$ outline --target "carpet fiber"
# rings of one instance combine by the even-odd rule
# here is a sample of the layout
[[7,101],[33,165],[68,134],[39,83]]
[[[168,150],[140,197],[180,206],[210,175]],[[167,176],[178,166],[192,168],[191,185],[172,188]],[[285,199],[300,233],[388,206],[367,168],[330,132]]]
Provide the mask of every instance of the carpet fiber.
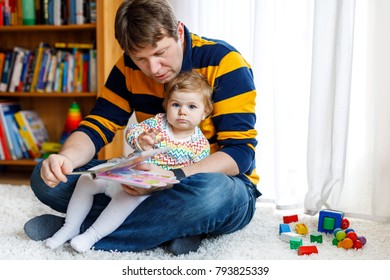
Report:
[[390,259],[390,224],[349,218],[350,226],[359,235],[366,236],[367,244],[360,250],[347,250],[331,245],[332,235],[323,235],[323,244],[314,244],[304,240],[304,245],[316,245],[319,253],[306,256],[298,256],[297,251],[290,249],[290,244],[279,239],[279,224],[283,222],[283,215],[298,214],[300,223],[306,223],[310,233],[316,232],[318,216],[308,216],[298,212],[285,212],[277,211],[272,204],[258,203],[256,215],[250,224],[242,230],[231,234],[204,240],[198,252],[176,257],[164,252],[161,248],[135,253],[131,252],[123,253],[115,252],[89,251],[84,254],[77,253],[67,244],[55,250],[51,250],[45,247],[43,243],[30,240],[23,232],[23,226],[26,221],[35,216],[47,213],[55,213],[37,200],[28,186],[0,185],[0,260],[7,260],[108,260],[112,259],[125,260],[267,260],[305,260],[309,259],[318,260],[386,260]]

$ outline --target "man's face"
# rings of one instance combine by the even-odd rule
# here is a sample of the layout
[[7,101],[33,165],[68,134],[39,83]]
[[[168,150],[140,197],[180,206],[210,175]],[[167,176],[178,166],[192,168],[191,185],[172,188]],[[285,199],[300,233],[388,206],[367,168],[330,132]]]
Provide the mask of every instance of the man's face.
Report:
[[134,63],[139,67],[142,72],[159,83],[166,83],[169,81],[179,73],[181,69],[183,59],[184,47],[184,25],[179,22],[178,29],[179,38],[177,42],[172,38],[165,37],[157,43],[157,47],[148,46],[136,52],[133,52],[129,54]]

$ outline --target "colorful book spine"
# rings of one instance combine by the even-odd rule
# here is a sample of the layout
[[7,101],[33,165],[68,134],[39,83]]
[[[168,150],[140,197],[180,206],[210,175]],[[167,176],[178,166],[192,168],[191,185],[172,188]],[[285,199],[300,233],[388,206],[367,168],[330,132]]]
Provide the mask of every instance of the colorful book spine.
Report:
[[12,129],[8,120],[9,116],[13,117],[12,116],[21,109],[20,104],[16,102],[10,102],[6,101],[0,103],[0,120],[2,123],[5,134],[9,152],[11,157],[11,159],[17,159],[17,154],[15,151],[15,142],[14,142],[12,134],[11,135]]
[[12,75],[9,82],[8,91],[11,92],[15,92],[19,84],[20,79],[22,74],[23,64],[25,59],[26,53],[29,50],[18,47],[14,47],[15,62],[14,60]]
[[36,58],[34,72],[30,90],[30,92],[32,92],[36,91],[36,87],[38,80],[40,69],[41,67],[43,54],[44,52],[49,46],[47,43],[43,42],[42,41],[39,45],[36,55],[37,56]]
[[4,124],[3,126],[3,122],[0,117],[0,143],[2,147],[3,155],[4,158],[3,159],[7,160],[11,160],[12,158],[11,154],[10,153],[10,148],[9,148],[6,134]]
[[15,90],[19,92],[21,92],[23,91],[26,80],[27,72],[29,65],[30,61],[31,53],[28,49],[25,53],[25,54],[22,66],[22,70],[21,72],[19,81]]
[[6,92],[8,87],[8,79],[10,71],[11,65],[12,55],[12,51],[7,51],[4,63],[3,71],[1,80],[0,85],[0,92]]
[[6,56],[5,52],[0,52],[0,82],[1,80],[2,74],[4,66]]
[[97,56],[96,49],[92,49],[88,52],[90,53],[89,58],[89,91],[95,93],[97,92]]

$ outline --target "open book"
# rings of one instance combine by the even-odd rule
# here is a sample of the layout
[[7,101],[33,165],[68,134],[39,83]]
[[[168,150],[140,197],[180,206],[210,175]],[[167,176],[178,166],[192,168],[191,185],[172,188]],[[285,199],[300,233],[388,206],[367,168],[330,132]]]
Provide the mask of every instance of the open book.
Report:
[[101,168],[84,171],[70,173],[70,175],[85,174],[89,174],[94,178],[109,180],[118,182],[126,185],[148,189],[156,189],[168,187],[179,182],[174,176],[167,176],[139,170],[133,169],[133,167],[140,163],[157,154],[165,152],[169,149],[155,149],[147,151],[133,153],[131,157],[127,158],[117,159],[107,162],[107,165]]

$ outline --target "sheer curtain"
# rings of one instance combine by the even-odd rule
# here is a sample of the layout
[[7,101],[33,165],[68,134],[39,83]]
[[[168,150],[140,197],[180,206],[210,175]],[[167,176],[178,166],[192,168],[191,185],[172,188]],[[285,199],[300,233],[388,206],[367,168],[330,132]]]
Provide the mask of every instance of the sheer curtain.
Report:
[[283,0],[170,0],[179,18],[194,32],[204,36],[226,40],[237,48],[252,65],[258,92],[257,107],[257,127],[258,131],[257,168],[261,178],[259,187],[263,195],[259,201],[273,201],[279,209],[302,207],[309,214],[316,214],[323,206],[344,211],[350,215],[379,220],[390,220],[390,126],[386,124],[390,116],[388,108],[390,103],[390,81],[387,77],[390,73],[390,3],[385,0],[347,0],[343,1]]
[[346,148],[345,178],[343,183],[334,188],[328,201],[330,207],[339,208],[352,215],[383,221],[390,222],[390,126],[388,122],[390,118],[390,31],[390,2],[386,0],[371,1],[367,0],[356,0],[355,15],[354,44],[349,123],[348,138]]

